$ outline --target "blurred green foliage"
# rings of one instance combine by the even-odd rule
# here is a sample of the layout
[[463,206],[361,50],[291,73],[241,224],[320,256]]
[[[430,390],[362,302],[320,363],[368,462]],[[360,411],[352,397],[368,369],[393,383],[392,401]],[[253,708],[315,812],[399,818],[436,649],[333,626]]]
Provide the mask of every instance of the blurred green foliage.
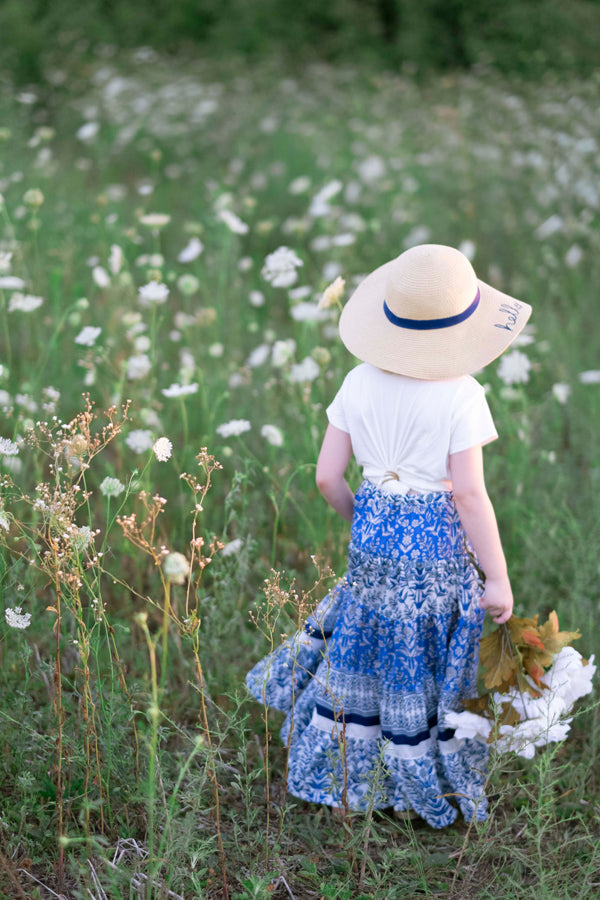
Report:
[[362,59],[394,70],[406,66],[419,72],[443,69],[467,68],[483,63],[503,71],[536,78],[549,69],[585,75],[599,64],[597,36],[600,32],[600,1],[596,0],[481,0],[330,0],[326,4],[319,0],[196,0],[78,0],[4,0],[0,6],[0,67],[11,69],[20,83],[39,79],[45,52],[56,49],[58,43],[72,38],[119,47],[150,45],[157,50],[219,56],[230,54],[253,58],[276,51],[294,66],[316,58],[346,62]]

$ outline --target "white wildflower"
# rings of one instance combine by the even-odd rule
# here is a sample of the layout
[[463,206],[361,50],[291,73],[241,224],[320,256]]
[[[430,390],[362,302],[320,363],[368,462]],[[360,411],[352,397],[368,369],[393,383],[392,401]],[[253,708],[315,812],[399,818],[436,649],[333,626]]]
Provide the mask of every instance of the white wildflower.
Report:
[[0,273],[6,273],[10,271],[11,263],[12,258],[13,254],[11,251],[0,251]]
[[583,256],[583,252],[580,246],[575,244],[570,247],[565,256],[565,264],[570,268],[575,268],[580,262]]
[[171,216],[168,214],[154,213],[147,213],[139,217],[138,220],[140,224],[156,229],[162,228],[169,224],[171,220]]
[[7,514],[4,510],[0,510],[0,527],[4,529],[7,533],[10,529],[10,520]]
[[110,254],[108,262],[109,269],[113,275],[117,275],[120,271],[123,263],[123,250],[116,244],[112,244],[110,250]]
[[288,293],[289,300],[296,301],[303,300],[311,296],[313,292],[309,286],[303,285],[290,289]]
[[0,455],[5,456],[16,456],[19,452],[19,448],[18,444],[7,438],[0,437]]
[[161,304],[165,303],[169,294],[169,288],[164,284],[154,281],[152,281],[147,284],[139,288],[138,292],[140,305],[144,307],[149,307],[153,304]]
[[107,476],[100,484],[99,488],[102,495],[108,498],[120,496],[125,490],[125,484],[124,486],[118,478]]
[[465,710],[460,712],[448,711],[445,715],[445,725],[450,728],[455,730],[455,737],[457,740],[464,739],[474,739],[486,742],[492,727],[492,722],[487,718]]
[[180,263],[186,263],[191,262],[198,258],[204,250],[204,246],[200,240],[196,237],[192,237],[184,249],[179,254],[177,258]]
[[238,554],[244,545],[244,540],[237,538],[225,544],[221,551],[221,555],[226,557]]
[[42,191],[36,188],[28,189],[23,196],[23,203],[31,208],[36,209],[40,207],[44,202],[44,196]]
[[28,412],[32,414],[38,411],[38,406],[36,402],[29,394],[25,393],[17,393],[15,396],[15,403],[24,409]]
[[275,368],[282,368],[293,356],[296,349],[296,342],[292,339],[288,339],[286,340],[278,340],[273,344],[271,360],[272,364]]
[[134,346],[136,353],[142,354],[147,352],[151,347],[151,340],[149,336],[145,334],[138,334],[135,338],[134,342]]
[[177,287],[184,296],[191,296],[197,292],[200,286],[200,282],[198,278],[192,274],[187,273],[180,276],[177,281]]
[[250,227],[244,222],[234,213],[228,209],[221,209],[217,214],[217,219],[227,225],[227,226],[233,233],[241,235],[248,233]]
[[216,428],[216,432],[222,437],[227,438],[233,436],[239,436],[251,429],[251,424],[248,420],[242,419],[234,419],[221,425]]
[[110,285],[110,277],[106,270],[101,265],[95,265],[92,270],[92,277],[94,282],[99,288],[104,289]]
[[384,161],[379,155],[371,155],[359,163],[357,167],[358,172],[361,178],[368,183],[373,182],[383,177],[386,172],[386,166]]
[[508,386],[516,384],[527,383],[529,380],[529,373],[531,368],[531,364],[527,356],[519,350],[514,350],[501,358],[497,371],[499,378]]
[[22,290],[25,286],[25,281],[20,277],[12,275],[0,276],[0,290]]
[[266,256],[262,272],[263,278],[275,287],[290,287],[297,279],[297,274],[296,269],[304,264],[298,257],[295,252],[285,246],[281,246],[276,251]]
[[76,525],[71,533],[71,541],[74,548],[77,552],[81,553],[87,549],[94,541],[94,533],[89,526],[76,527]]
[[246,365],[251,368],[259,367],[267,361],[271,353],[271,349],[269,345],[263,343],[255,348],[250,354],[247,360]]
[[332,237],[328,235],[319,235],[311,240],[310,245],[310,249],[316,252],[322,252],[330,249],[332,245]]
[[587,370],[582,372],[578,374],[578,379],[580,383],[585,385],[596,384],[600,384],[600,370]]
[[149,450],[153,445],[153,439],[152,432],[147,429],[135,429],[128,434],[125,440],[126,445],[135,453],[143,453]]
[[560,404],[564,405],[566,404],[571,393],[571,388],[569,384],[563,383],[555,383],[552,388],[552,392],[555,398]]
[[101,327],[89,326],[85,326],[77,336],[75,337],[74,342],[81,345],[91,347],[94,345],[102,330]]
[[325,290],[318,304],[319,308],[324,310],[335,305],[340,303],[343,293],[345,285],[345,280],[339,275]]
[[302,362],[292,365],[290,373],[290,381],[298,383],[311,382],[320,374],[320,369],[317,363],[308,355]]
[[563,220],[560,216],[555,214],[542,223],[534,232],[535,236],[540,240],[544,240],[557,232],[562,230],[564,226]]
[[315,303],[302,302],[297,304],[290,309],[290,314],[294,321],[301,322],[319,322],[326,321],[329,316],[326,310],[322,309],[319,304]]
[[311,180],[309,176],[298,176],[288,186],[289,193],[293,195],[298,195],[304,193],[310,188]]
[[172,456],[172,443],[167,437],[159,437],[152,448],[155,455],[158,461],[166,461]]
[[174,398],[194,394],[198,392],[198,383],[195,383],[187,385],[181,385],[176,383],[172,383],[169,388],[163,389],[160,391],[165,397]]
[[163,570],[166,581],[172,584],[184,584],[188,578],[190,573],[190,565],[189,561],[185,555],[179,552],[171,552],[166,557],[163,564]]
[[277,447],[281,447],[284,441],[282,432],[276,425],[266,424],[261,427],[261,435],[270,445]]
[[209,346],[208,353],[213,358],[221,358],[224,354],[224,345],[219,342],[215,342]]
[[249,294],[249,299],[250,305],[257,308],[263,306],[265,303],[265,296],[261,291],[257,290],[252,290]]
[[356,241],[356,235],[352,233],[341,233],[332,237],[332,246],[339,247],[347,247],[353,245]]
[[314,218],[320,218],[328,215],[330,211],[330,205],[329,201],[341,191],[344,183],[337,179],[328,183],[315,194],[310,204],[309,211],[309,215]]
[[79,128],[76,134],[77,138],[84,143],[91,143],[97,135],[100,127],[98,122],[92,122],[87,122]]
[[152,366],[149,357],[145,354],[136,354],[127,359],[127,378],[130,380],[139,380],[145,378],[147,374],[151,371]]
[[476,251],[476,245],[472,240],[466,239],[458,246],[458,250],[465,256],[466,256],[469,261],[473,261]]
[[15,292],[10,298],[8,304],[8,312],[19,311],[28,313],[37,309],[43,304],[44,300],[42,297],[27,294],[23,294],[19,292]]
[[5,620],[10,627],[23,630],[30,626],[31,620],[31,614],[29,613],[22,614],[22,607],[16,607],[14,608],[5,608]]

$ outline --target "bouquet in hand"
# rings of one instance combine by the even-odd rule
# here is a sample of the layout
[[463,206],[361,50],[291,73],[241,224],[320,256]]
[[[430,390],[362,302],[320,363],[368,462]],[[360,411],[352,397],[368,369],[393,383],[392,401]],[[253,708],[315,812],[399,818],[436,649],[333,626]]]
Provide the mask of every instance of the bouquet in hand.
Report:
[[567,737],[572,719],[569,715],[576,700],[591,692],[593,676],[596,670],[593,656],[587,661],[570,644],[580,636],[579,632],[560,632],[557,614],[553,611],[542,625],[538,625],[538,616],[531,618],[512,617],[480,641],[480,666],[486,691],[479,697],[464,701],[465,711],[446,714],[446,725],[455,729],[456,738],[470,738],[493,744],[499,753],[511,751],[527,758],[532,758],[536,748]]

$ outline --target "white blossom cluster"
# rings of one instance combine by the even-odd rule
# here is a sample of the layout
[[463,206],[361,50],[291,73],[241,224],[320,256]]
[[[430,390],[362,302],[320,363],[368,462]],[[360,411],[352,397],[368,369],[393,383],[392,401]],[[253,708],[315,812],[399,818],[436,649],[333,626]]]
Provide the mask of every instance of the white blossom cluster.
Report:
[[[535,698],[515,687],[506,693],[495,693],[493,699],[499,710],[502,704],[510,703],[522,720],[515,725],[501,725],[499,729],[500,737],[494,742],[498,753],[513,752],[524,758],[533,758],[536,747],[563,740],[567,737],[572,719],[569,715],[576,701],[592,691],[592,679],[596,670],[593,655],[586,666],[577,650],[567,645],[555,657],[543,680],[548,690],[542,689],[540,697]],[[467,711],[447,713],[446,726],[455,729],[456,739],[474,739],[486,743],[494,725],[493,719]]]
[[266,257],[262,271],[263,278],[275,287],[289,287],[295,283],[297,279],[297,274],[296,269],[304,264],[294,251],[284,246],[282,246]]

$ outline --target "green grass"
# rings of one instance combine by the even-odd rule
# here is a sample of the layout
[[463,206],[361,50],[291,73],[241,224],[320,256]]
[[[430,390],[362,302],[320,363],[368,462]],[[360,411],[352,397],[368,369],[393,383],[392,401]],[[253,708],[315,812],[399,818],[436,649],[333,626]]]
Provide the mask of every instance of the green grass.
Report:
[[[597,86],[594,81],[524,85],[488,76],[434,79],[424,85],[362,69],[313,67],[294,80],[269,63],[249,70],[123,56],[83,63],[65,51],[30,104],[4,80],[0,102],[0,253],[13,253],[6,268],[45,302],[34,312],[7,311],[13,291],[0,291],[1,436],[20,442],[19,455],[3,460],[2,495],[9,526],[2,535],[0,591],[5,609],[20,606],[33,620],[23,632],[0,625],[1,732],[0,885],[6,896],[131,897],[137,876],[142,896],[222,897],[225,874],[231,897],[486,897],[591,898],[597,895],[599,786],[594,764],[599,736],[596,708],[575,719],[571,740],[528,761],[501,758],[491,773],[492,817],[484,826],[457,825],[441,833],[375,816],[339,822],[328,811],[286,797],[278,714],[268,715],[268,743],[261,709],[246,699],[243,675],[331,584],[326,567],[342,575],[348,531],[316,494],[314,468],[329,402],[353,361],[335,337],[335,313],[325,322],[297,322],[290,313],[298,301],[260,276],[265,256],[285,244],[303,259],[297,283],[314,302],[339,270],[348,283],[400,252],[411,238],[456,245],[472,240],[476,272],[533,305],[530,381],[507,390],[493,365],[481,375],[501,438],[485,450],[487,478],[509,561],[519,615],[557,610],[563,628],[582,630],[581,653],[598,653],[600,384],[582,384],[579,373],[597,369],[598,169]],[[131,449],[125,439],[134,428],[171,439],[174,453],[165,463]],[[293,338],[294,356],[282,366],[247,364],[254,349]],[[163,565],[162,546],[194,562],[189,586],[169,583]],[[263,631],[253,624],[271,568],[284,573]],[[154,277],[170,287],[168,301],[153,308],[140,306],[137,289]],[[122,248],[123,265],[101,289],[92,277],[95,264],[107,269],[112,244]],[[338,178],[342,185],[320,217],[308,212],[316,192]],[[293,382],[292,366],[312,354],[320,370],[312,382]],[[97,530],[93,549],[82,550],[66,529],[71,522]],[[222,438],[216,428],[232,419],[247,419],[252,427],[239,437]],[[204,252],[189,264],[176,259],[193,235],[203,241]],[[218,215],[225,206],[247,223],[248,233],[234,234]],[[118,477],[126,490],[109,502],[99,491],[105,477]],[[157,234],[138,219],[151,211],[172,217]],[[199,385],[190,395],[171,399],[161,392],[173,382]],[[108,421],[102,411],[114,405],[113,428],[92,452],[89,443]],[[144,378],[128,378],[129,359],[136,354],[148,359]],[[92,347],[74,343],[84,325],[103,329]],[[266,423],[282,429],[283,446],[271,446],[259,432]],[[86,144],[75,136],[85,120],[99,122],[98,135]],[[147,530],[125,532],[115,517],[134,514]],[[177,283],[184,272],[197,276],[197,291],[187,295]],[[208,547],[214,538],[242,544],[230,555]],[[557,382],[572,388],[564,406],[551,392]],[[45,197],[35,210],[22,199],[34,187]],[[561,217],[554,234],[535,231],[554,215]],[[222,463],[209,477],[203,446]],[[87,391],[94,405],[94,421],[81,418]],[[305,192],[289,189],[299,177],[311,179]],[[263,292],[264,305],[250,303],[251,291]],[[355,233],[353,245],[332,240]],[[130,400],[126,422],[118,410]]]

